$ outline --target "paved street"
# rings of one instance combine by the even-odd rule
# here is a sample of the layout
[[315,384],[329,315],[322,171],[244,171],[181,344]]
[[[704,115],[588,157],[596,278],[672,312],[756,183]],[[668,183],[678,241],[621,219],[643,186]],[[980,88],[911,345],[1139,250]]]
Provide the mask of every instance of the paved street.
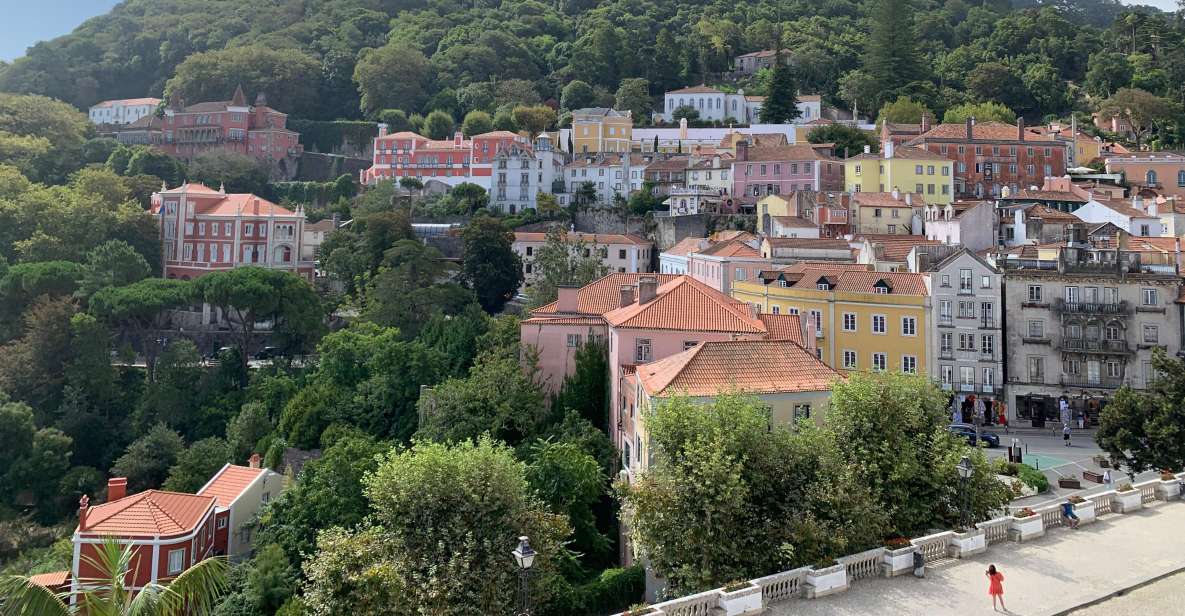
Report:
[[[776,605],[766,613],[776,616],[837,616],[950,615],[993,614],[984,572],[989,564],[995,564],[1005,576],[1005,600],[1013,616],[1051,616],[1185,567],[1185,553],[1179,533],[1185,525],[1185,502],[1159,503],[1134,514],[1107,516],[1076,531],[1057,528],[1042,538],[1022,545],[1008,542],[993,545],[986,554],[963,561],[953,560],[928,568],[927,579],[917,579],[909,575],[891,579],[879,578],[856,582],[847,592],[816,600],[797,599]],[[1142,604],[1137,608],[1104,609],[1105,603],[1082,614],[1092,614],[1153,616],[1182,613],[1180,598],[1165,609]]]
[[1095,605],[1072,611],[1070,616],[1114,616],[1137,615],[1150,616],[1164,614],[1179,614],[1185,611],[1185,573],[1179,573],[1164,578],[1119,596],[1101,602]]

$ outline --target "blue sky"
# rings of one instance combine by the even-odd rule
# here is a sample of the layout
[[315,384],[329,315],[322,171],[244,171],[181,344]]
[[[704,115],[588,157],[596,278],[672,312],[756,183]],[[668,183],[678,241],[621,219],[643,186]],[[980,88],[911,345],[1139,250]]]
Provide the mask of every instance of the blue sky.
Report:
[[[120,0],[0,0],[0,43],[0,60],[9,61],[24,54],[25,49],[38,41],[52,38],[69,32],[88,18],[105,13]],[[1153,5],[1165,10],[1176,10],[1176,0],[1125,0],[1125,4],[1144,4]]]

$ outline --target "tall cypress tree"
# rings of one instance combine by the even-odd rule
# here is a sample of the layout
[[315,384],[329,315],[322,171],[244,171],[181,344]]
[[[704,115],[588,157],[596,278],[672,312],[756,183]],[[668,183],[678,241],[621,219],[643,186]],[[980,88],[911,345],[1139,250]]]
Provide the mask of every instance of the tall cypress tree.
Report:
[[880,100],[876,101],[877,105],[894,97],[896,90],[910,83],[925,78],[925,71],[917,45],[917,37],[913,19],[913,8],[909,0],[875,0],[870,15],[871,29],[866,45],[862,68],[871,78],[876,87],[872,90],[880,93]]
[[790,67],[779,49],[776,54],[771,77],[769,91],[760,111],[760,122],[770,124],[789,123],[800,115],[800,111],[797,106],[797,85]]

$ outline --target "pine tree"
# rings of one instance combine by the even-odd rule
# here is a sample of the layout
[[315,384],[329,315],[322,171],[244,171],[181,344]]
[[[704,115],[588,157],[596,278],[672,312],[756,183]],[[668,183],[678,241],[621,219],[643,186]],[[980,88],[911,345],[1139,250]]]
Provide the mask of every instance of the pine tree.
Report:
[[772,73],[768,95],[760,111],[760,119],[762,123],[773,124],[789,123],[800,115],[800,111],[797,106],[797,85],[791,70],[779,49],[776,57]]
[[876,0],[870,16],[871,29],[866,45],[862,68],[871,78],[875,86],[872,91],[880,93],[876,106],[893,97],[896,90],[910,83],[924,78],[925,74],[917,44],[917,37],[912,18],[913,10],[909,0]]

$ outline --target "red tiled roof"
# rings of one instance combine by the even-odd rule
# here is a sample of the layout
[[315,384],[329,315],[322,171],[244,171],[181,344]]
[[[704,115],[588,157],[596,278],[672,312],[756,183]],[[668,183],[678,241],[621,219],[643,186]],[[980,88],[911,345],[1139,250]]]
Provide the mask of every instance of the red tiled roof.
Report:
[[859,237],[872,242],[874,250],[878,250],[878,258],[890,261],[904,261],[908,254],[915,246],[924,245],[941,245],[943,241],[928,239],[924,236],[918,235],[866,234]]
[[668,158],[661,158],[653,161],[645,167],[644,171],[679,171],[689,169],[690,156],[673,156]]
[[[923,147],[899,145],[894,147],[892,159],[921,160],[936,160],[945,161],[949,159],[937,153],[933,153]],[[884,152],[879,153],[861,153],[860,155],[852,157],[848,160],[881,160],[884,156]]]
[[1145,212],[1131,206],[1129,203],[1118,201],[1096,198],[1095,200],[1100,204],[1117,213],[1130,218],[1157,218]]
[[[972,139],[977,140],[1010,141],[1018,141],[1018,126],[994,121],[989,122],[976,122],[972,128]],[[939,139],[966,140],[967,134],[967,127],[965,123],[942,123],[934,126],[927,132],[918,137],[916,141],[923,141],[929,138]],[[1046,134],[1039,130],[1025,129],[1025,141],[1053,142],[1057,140],[1055,136]]]
[[[898,192],[898,198],[894,198],[892,192],[859,192],[852,195],[852,201],[859,206],[865,206],[887,208],[891,208],[895,207],[902,208],[923,207],[925,203],[922,193],[914,193]],[[906,195],[909,195],[912,205],[906,202]]]
[[188,193],[197,193],[220,194],[219,191],[213,189],[201,183],[193,182],[186,182],[175,188],[164,191],[160,194],[179,193],[183,191],[183,190]]
[[761,257],[760,252],[742,241],[734,239],[717,243],[703,250],[698,253],[709,256],[732,257]]
[[768,161],[791,161],[814,160],[838,160],[820,151],[815,145],[808,144],[798,144],[794,145],[758,146],[749,146],[746,160],[742,161],[738,160],[737,163]]
[[731,298],[689,276],[683,275],[659,286],[655,298],[645,303],[637,302],[605,313],[604,318],[609,325],[616,327],[689,331],[751,333],[762,334],[766,332],[765,325],[747,309],[747,305]]
[[850,249],[848,242],[842,239],[834,238],[782,238],[768,237],[764,240],[769,243],[771,247],[780,248],[830,249]]
[[765,324],[768,334],[766,340],[787,340],[805,346],[800,316],[796,314],[779,314],[761,313],[758,318]]
[[720,90],[704,85],[699,85],[680,89],[668,92],[666,94],[688,94],[709,93],[713,93],[717,94],[722,93]]
[[1037,217],[1046,222],[1065,222],[1074,223],[1083,222],[1079,218],[1069,213],[1060,211],[1041,204],[1037,204],[1029,208],[1025,212],[1025,216],[1030,217]]
[[725,230],[714,232],[709,238],[710,241],[715,242],[725,241],[733,239],[739,239],[744,241],[749,240],[756,239],[756,236],[746,231],[740,230]]
[[804,218],[796,216],[772,216],[773,220],[783,227],[798,228],[818,228],[817,224]]
[[1026,190],[1019,190],[1008,199],[1024,199],[1086,203],[1088,199],[1074,193],[1066,191]]
[[84,532],[90,534],[124,536],[169,536],[189,533],[203,520],[207,513],[215,504],[215,497],[155,490],[149,490],[107,503],[90,507],[86,515],[86,528]]
[[267,470],[260,468],[253,468],[227,464],[202,488],[198,491],[199,495],[210,496],[214,497],[218,507],[229,507],[242,493],[250,484]]
[[294,212],[283,207],[249,193],[236,193],[234,194],[227,194],[225,198],[214,203],[198,203],[195,211],[197,215],[220,216],[235,216],[240,214],[251,216],[296,216]]
[[[632,234],[589,234],[581,232],[575,232],[576,241],[583,241],[592,243],[597,245],[620,244],[647,245],[652,243],[648,240]],[[546,242],[547,232],[515,232],[515,241],[530,242]],[[564,233],[565,239],[568,234]]]
[[839,263],[819,261],[820,262],[803,261],[780,268],[780,271],[791,273],[802,273],[808,270],[818,270],[822,271],[828,275],[835,275],[847,271],[873,271],[873,266],[869,264]]
[[430,141],[427,137],[411,131],[400,131],[395,133],[390,133],[382,137],[377,138],[380,140],[407,140]]
[[711,245],[711,242],[705,238],[688,237],[681,240],[676,244],[662,253],[663,255],[683,256],[700,251]]
[[69,582],[71,571],[65,570],[34,575],[29,577],[29,582],[48,588],[53,588],[65,586]]
[[841,375],[797,344],[788,340],[737,340],[731,341],[703,342],[688,350],[654,362],[637,366],[637,378],[649,395],[678,394],[693,396],[713,396],[724,392],[735,391],[757,394],[820,391],[828,391]]
[[875,293],[875,286],[881,281],[887,282],[891,289],[890,294],[895,295],[906,295],[925,296],[929,294],[926,287],[924,274],[916,273],[888,272],[861,272],[850,271],[841,273],[835,288],[837,292]]
[[[636,285],[641,276],[656,276],[660,285],[666,282],[676,279],[679,275],[667,274],[611,273],[579,289],[577,296],[577,313],[587,315],[602,315],[620,306],[621,290],[622,285]],[[553,317],[557,312],[557,302],[552,302],[531,311],[532,317]]]

